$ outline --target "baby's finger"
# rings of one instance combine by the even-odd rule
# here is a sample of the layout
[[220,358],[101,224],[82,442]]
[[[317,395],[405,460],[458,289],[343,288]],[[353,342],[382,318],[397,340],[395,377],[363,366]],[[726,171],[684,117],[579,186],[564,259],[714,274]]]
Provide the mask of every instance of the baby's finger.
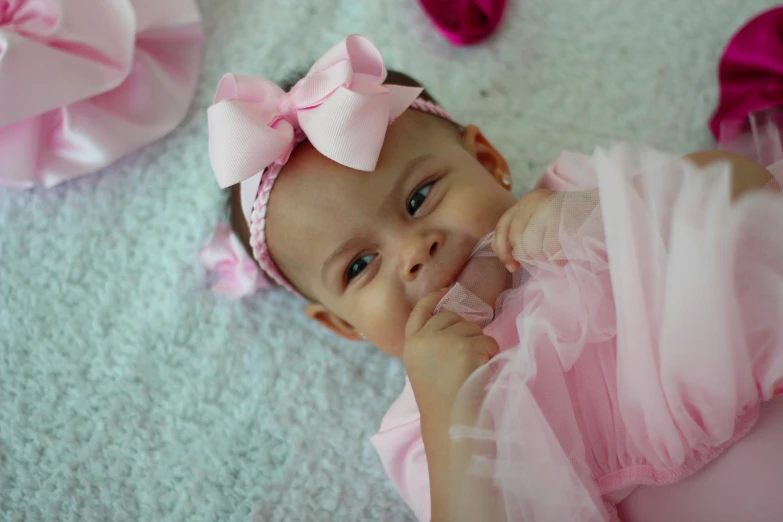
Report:
[[496,355],[499,353],[499,346],[496,340],[489,336],[485,335],[481,335],[479,338],[480,347],[486,355],[488,359],[492,359]]
[[449,311],[441,311],[434,314],[423,327],[422,331],[433,332],[440,332],[448,329],[454,325],[463,321],[463,319],[456,313]]
[[482,335],[482,328],[478,324],[463,320],[460,321],[448,327],[444,332],[460,337],[473,337]]
[[448,291],[447,287],[428,294],[419,300],[412,310],[407,322],[405,332],[406,338],[421,330],[433,316],[435,308]]
[[531,214],[523,210],[518,213],[517,217],[511,224],[509,231],[509,243],[513,252],[511,254],[514,261],[525,258],[519,255],[520,251],[525,251],[530,240],[530,231]]
[[559,228],[552,224],[546,230],[542,242],[542,249],[546,259],[552,259],[560,253],[562,249],[562,246],[559,239]]
[[515,248],[513,252],[515,259],[527,261],[541,261],[546,259],[546,253],[544,249],[544,241],[552,231],[551,229],[553,214],[553,207],[545,194],[531,193],[530,196],[538,199],[535,204],[528,205],[520,212],[521,216],[514,222],[510,239]]
[[543,243],[545,232],[541,226],[528,226],[521,238],[520,242],[514,252],[516,258],[526,262],[541,262],[546,260],[547,256],[545,252]]
[[518,210],[517,205],[502,215],[495,228],[495,235],[492,243],[492,247],[499,260],[511,271],[517,268],[512,255],[512,249],[509,240],[509,229],[517,213]]

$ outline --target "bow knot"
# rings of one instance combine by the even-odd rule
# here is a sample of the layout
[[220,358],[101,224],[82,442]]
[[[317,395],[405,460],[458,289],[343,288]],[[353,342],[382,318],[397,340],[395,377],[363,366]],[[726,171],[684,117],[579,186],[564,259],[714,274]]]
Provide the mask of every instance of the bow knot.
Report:
[[280,117],[286,121],[294,127],[298,125],[298,120],[297,116],[296,109],[289,95],[284,94],[279,98],[278,109]]
[[401,114],[421,94],[422,88],[385,85],[386,71],[379,52],[366,38],[352,34],[330,49],[287,94],[270,80],[248,76],[227,74],[220,81],[213,105],[208,109],[209,153],[211,163],[220,187],[224,188],[243,181],[261,172],[273,163],[285,163],[296,144],[306,137],[321,154],[338,163],[358,170],[371,171],[375,168],[389,123]]

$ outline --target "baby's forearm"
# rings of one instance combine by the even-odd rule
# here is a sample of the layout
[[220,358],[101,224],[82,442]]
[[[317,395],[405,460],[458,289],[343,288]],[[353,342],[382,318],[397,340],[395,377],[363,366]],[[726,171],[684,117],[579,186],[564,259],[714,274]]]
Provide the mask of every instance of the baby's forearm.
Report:
[[725,162],[731,165],[732,199],[736,199],[748,191],[762,189],[773,179],[770,172],[762,166],[748,159],[738,155],[722,151],[703,151],[687,155],[684,157],[698,166],[705,167],[711,164],[719,162]]
[[[471,438],[452,440],[449,435],[449,429],[453,421],[459,424],[472,425],[476,409],[471,405],[466,405],[462,412],[456,412],[456,419],[448,415],[432,416],[428,418],[422,417],[422,432],[430,478],[431,522],[472,521],[491,522],[496,520],[495,505],[491,481],[479,478],[465,488],[470,458],[475,453],[474,442]],[[459,513],[452,512],[459,505]],[[469,499],[462,495],[469,494]]]
[[422,416],[421,422],[422,428],[422,435],[427,461],[430,485],[431,509],[431,522],[445,522],[449,520],[449,476],[450,462],[449,415]]

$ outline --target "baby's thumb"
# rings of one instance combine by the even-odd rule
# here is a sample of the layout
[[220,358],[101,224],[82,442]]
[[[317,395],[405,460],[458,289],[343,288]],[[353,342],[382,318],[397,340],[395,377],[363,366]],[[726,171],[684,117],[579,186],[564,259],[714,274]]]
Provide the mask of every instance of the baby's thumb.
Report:
[[499,353],[499,346],[497,342],[493,337],[486,335],[482,336],[482,347],[483,351],[486,355],[488,360],[491,359]]
[[434,311],[437,305],[446,294],[449,288],[443,288],[430,293],[421,298],[414,307],[407,321],[405,332],[406,338],[421,330],[434,315]]

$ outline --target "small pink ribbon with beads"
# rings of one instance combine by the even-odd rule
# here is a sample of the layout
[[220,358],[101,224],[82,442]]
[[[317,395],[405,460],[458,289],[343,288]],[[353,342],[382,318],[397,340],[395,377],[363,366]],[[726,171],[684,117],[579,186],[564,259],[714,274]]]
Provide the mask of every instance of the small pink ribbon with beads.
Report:
[[215,228],[212,238],[199,252],[198,258],[211,273],[214,280],[211,288],[215,293],[232,298],[238,298],[252,294],[257,290],[269,287],[269,282],[263,277],[259,268],[243,247],[240,240],[227,224],[218,224]]
[[298,135],[302,133],[321,154],[338,163],[361,171],[371,171],[375,168],[389,123],[403,112],[421,94],[422,88],[382,84],[387,74],[380,53],[367,39],[358,35],[351,35],[332,48],[314,64],[306,76],[287,93],[271,81],[256,77],[228,74],[221,79],[215,97],[215,103],[208,109],[209,157],[220,187],[225,188],[248,179],[275,163],[284,164],[297,142]]

